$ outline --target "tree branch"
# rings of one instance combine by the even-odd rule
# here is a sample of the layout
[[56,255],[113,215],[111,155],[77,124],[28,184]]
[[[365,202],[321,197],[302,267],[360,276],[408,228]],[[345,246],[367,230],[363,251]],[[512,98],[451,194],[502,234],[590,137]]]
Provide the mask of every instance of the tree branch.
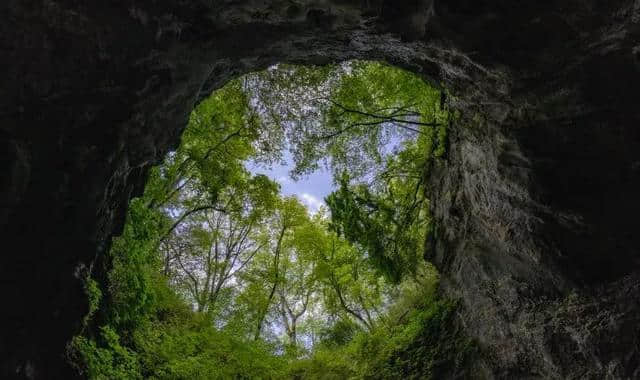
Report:
[[215,210],[224,213],[228,212],[224,209],[219,208],[216,206],[209,205],[207,206],[203,206],[197,207],[186,212],[178,218],[168,230],[160,237],[158,241],[158,245],[168,237],[186,218],[195,213],[206,210]]

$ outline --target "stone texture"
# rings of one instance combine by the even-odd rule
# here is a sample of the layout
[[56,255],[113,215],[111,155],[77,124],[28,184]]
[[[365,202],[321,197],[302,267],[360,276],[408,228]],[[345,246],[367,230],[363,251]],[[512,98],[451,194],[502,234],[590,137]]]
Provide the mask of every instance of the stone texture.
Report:
[[148,168],[176,145],[194,103],[235,76],[279,62],[318,64],[355,58],[381,59],[415,72],[451,91],[450,105],[462,111],[462,118],[452,126],[447,159],[435,167],[431,185],[438,240],[428,255],[443,272],[443,292],[461,298],[460,324],[480,342],[484,355],[478,366],[478,378],[640,378],[640,244],[636,221],[640,206],[640,109],[638,105],[640,77],[640,2],[630,0],[532,1],[410,0],[139,1],[7,0],[0,3],[0,170],[0,229],[4,246],[0,258],[0,285],[4,320],[0,337],[0,375],[4,378],[72,378],[74,374],[63,359],[65,343],[76,332],[86,307],[78,275],[108,248],[111,235],[120,233],[128,199],[141,192]]

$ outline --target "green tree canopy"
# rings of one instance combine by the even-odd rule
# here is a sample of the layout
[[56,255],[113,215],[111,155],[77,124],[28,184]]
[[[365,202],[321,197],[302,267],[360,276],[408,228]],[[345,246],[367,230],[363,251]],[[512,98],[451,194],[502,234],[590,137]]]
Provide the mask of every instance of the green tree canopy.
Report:
[[[350,62],[326,67],[304,67],[281,65],[234,80],[201,102],[193,111],[179,147],[151,172],[143,196],[131,202],[123,234],[114,240],[108,257],[102,262],[108,275],[104,278],[87,278],[86,289],[91,308],[80,335],[73,340],[68,351],[81,372],[90,378],[219,379],[306,379],[383,378],[399,372],[423,378],[439,374],[438,367],[465,359],[472,345],[447,329],[456,304],[438,299],[435,290],[438,280],[435,270],[424,261],[425,243],[432,229],[426,185],[433,163],[445,155],[448,114],[443,108],[441,93],[410,73],[376,62]],[[283,196],[276,181],[249,171],[248,162],[271,165],[282,160],[288,148],[295,163],[291,175],[296,179],[323,165],[331,169],[337,189],[325,199],[328,207],[312,214],[295,196]],[[433,345],[426,353],[417,345]]]

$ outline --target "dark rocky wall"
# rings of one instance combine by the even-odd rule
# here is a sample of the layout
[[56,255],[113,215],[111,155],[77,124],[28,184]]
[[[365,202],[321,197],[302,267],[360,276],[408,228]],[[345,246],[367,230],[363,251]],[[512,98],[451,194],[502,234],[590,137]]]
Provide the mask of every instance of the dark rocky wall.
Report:
[[192,104],[230,78],[281,61],[318,64],[354,58],[383,59],[413,71],[452,90],[451,106],[461,110],[463,118],[451,127],[449,157],[435,168],[431,186],[439,240],[429,255],[443,273],[443,293],[463,298],[459,321],[480,344],[485,356],[477,365],[478,378],[640,378],[640,238],[636,230],[640,199],[640,106],[640,1],[627,0],[535,1],[407,0],[145,1],[5,0],[0,5],[0,229],[3,243],[0,255],[0,291],[3,319],[0,329],[0,378],[70,378],[74,375],[63,359],[66,340],[75,333],[86,308],[79,277],[108,246],[109,238],[121,230],[128,198],[141,192],[147,169],[177,144]]

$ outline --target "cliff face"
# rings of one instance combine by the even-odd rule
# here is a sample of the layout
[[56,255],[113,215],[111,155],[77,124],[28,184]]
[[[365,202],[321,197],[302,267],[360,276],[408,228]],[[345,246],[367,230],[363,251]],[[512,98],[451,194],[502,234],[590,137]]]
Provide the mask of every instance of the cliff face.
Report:
[[462,111],[462,118],[451,127],[448,155],[434,170],[431,186],[438,238],[429,256],[443,272],[443,292],[463,299],[459,319],[466,332],[478,340],[486,356],[477,366],[479,375],[491,378],[640,378],[640,238],[636,230],[640,204],[640,109],[637,105],[640,80],[640,1],[542,1],[534,2],[449,0],[384,1],[316,0],[239,1],[103,2],[96,6],[70,0],[6,0],[0,6],[0,45],[2,52],[0,107],[0,226],[4,248],[0,258],[0,283],[4,319],[0,339],[1,377],[42,378],[74,376],[62,359],[66,340],[75,333],[87,308],[79,279],[121,229],[128,199],[141,192],[148,169],[176,144],[194,103],[230,78],[278,62],[318,64],[355,58],[382,59],[413,71],[451,91],[450,105]]

